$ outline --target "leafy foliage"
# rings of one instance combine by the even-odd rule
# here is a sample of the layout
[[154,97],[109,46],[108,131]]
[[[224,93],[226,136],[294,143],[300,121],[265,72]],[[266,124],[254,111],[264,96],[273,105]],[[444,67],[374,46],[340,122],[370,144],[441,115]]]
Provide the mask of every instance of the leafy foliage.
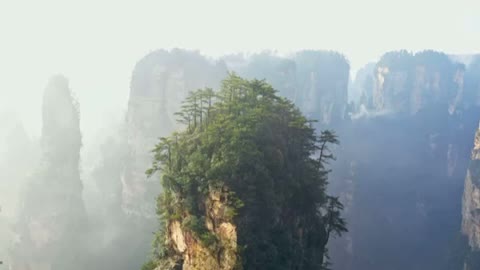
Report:
[[154,150],[155,158],[152,168],[146,172],[151,175],[160,170],[163,192],[158,198],[158,213],[161,225],[154,244],[156,260],[162,263],[178,256],[168,238],[168,225],[177,220],[182,224],[182,229],[190,232],[207,247],[213,249],[226,248],[205,225],[208,218],[206,203],[213,192],[221,190],[221,200],[228,210],[219,218],[237,225],[239,255],[243,269],[321,269],[325,266],[326,245],[331,234],[338,235],[347,230],[340,214],[343,207],[337,198],[329,196],[325,192],[328,174],[327,163],[334,158],[328,146],[339,142],[336,136],[332,131],[324,131],[318,136],[312,126],[312,121],[307,120],[291,102],[277,96],[276,91],[264,81],[243,79],[231,73],[217,93],[210,89],[202,89],[191,93],[182,106],[182,110],[177,114],[179,121],[185,125],[185,130],[160,139]]

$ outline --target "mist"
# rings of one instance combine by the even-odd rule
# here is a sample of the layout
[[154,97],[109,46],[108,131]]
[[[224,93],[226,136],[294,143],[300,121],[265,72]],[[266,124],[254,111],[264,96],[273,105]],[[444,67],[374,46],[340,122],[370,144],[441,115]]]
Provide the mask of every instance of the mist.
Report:
[[[201,237],[190,242],[186,224],[181,238],[171,223],[166,223],[159,195],[174,187],[164,184],[162,169],[150,176],[148,171],[158,165],[160,140],[189,129],[192,119],[180,115],[193,91],[208,88],[219,94],[232,74],[248,80],[262,80],[276,90],[275,94],[293,104],[318,134],[326,130],[334,130],[341,144],[331,146],[332,160],[322,165],[328,178],[321,192],[338,199],[342,206],[340,212],[348,230],[326,239],[321,250],[322,266],[340,270],[423,269],[476,269],[479,259],[478,219],[477,177],[478,124],[480,120],[480,22],[476,13],[480,4],[467,1],[391,2],[370,0],[359,3],[333,3],[325,1],[301,1],[297,3],[204,1],[200,3],[183,1],[173,3],[144,1],[125,3],[88,1],[80,3],[49,0],[39,3],[32,1],[4,1],[0,5],[0,161],[0,268],[15,270],[134,269],[151,270],[166,269],[165,258],[174,262],[171,269],[209,269],[209,265],[199,266],[190,254]],[[226,254],[210,260],[219,260],[220,269],[235,269]],[[264,256],[275,258],[282,252],[279,237],[269,240],[279,249]],[[238,246],[244,244],[241,234],[246,223],[238,222]],[[221,244],[224,236],[211,228],[208,219],[204,222]],[[162,241],[170,245],[168,252],[160,248]],[[174,217],[188,223],[185,217]]]

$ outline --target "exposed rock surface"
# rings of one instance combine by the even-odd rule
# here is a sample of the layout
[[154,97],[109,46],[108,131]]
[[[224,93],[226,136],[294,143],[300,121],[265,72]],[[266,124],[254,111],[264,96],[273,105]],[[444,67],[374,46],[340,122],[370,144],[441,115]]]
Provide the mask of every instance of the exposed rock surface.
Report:
[[463,200],[463,207],[462,214],[463,218],[462,225],[462,232],[468,236],[470,247],[475,250],[480,249],[480,129],[475,133],[474,147],[472,151],[471,161],[465,181],[465,188]]
[[338,123],[346,118],[348,99],[348,87],[350,66],[345,57],[339,53],[319,51],[303,51],[296,54],[295,61],[297,64],[297,89],[301,92],[301,96],[297,103],[304,111],[309,118],[318,120],[320,125],[329,125]]
[[373,109],[379,111],[416,113],[429,106],[436,105],[440,103],[444,103],[448,104],[447,109],[451,115],[457,110],[463,100],[465,65],[453,62],[448,56],[442,53],[431,51],[425,51],[414,54],[404,51],[399,52],[394,52],[386,53],[377,64],[374,71],[375,82],[373,90],[372,103]]
[[159,189],[158,179],[154,177],[148,179],[145,174],[152,161],[151,151],[159,138],[172,132],[177,125],[174,113],[180,110],[181,103],[188,93],[197,89],[208,87],[212,88],[218,86],[227,73],[226,67],[221,63],[212,62],[196,52],[180,50],[167,51],[159,50],[148,55],[138,62],[132,74],[131,88],[127,116],[127,140],[129,151],[129,157],[126,168],[122,177],[122,188],[123,192],[122,207],[127,214],[140,217],[155,218],[155,205],[154,201]]
[[[471,137],[478,125],[479,106],[474,102],[479,73],[473,65],[466,67],[453,61],[442,53],[427,51],[415,54],[404,52],[386,53],[375,66],[371,91],[367,87],[365,97],[372,97],[361,101],[350,123],[337,129],[342,142],[338,152],[338,160],[335,164],[332,186],[345,203],[349,232],[344,238],[330,246],[335,269],[375,270],[386,269],[457,269],[450,266],[453,240],[460,230],[462,208],[461,203],[465,173],[469,163]],[[466,185],[467,193],[475,194],[474,186],[469,184],[470,174]],[[356,169],[351,170],[352,161]],[[476,207],[472,201],[469,207]]]
[[[210,247],[201,242],[188,231],[183,230],[180,222],[176,221],[171,222],[168,230],[169,238],[172,239],[175,250],[181,254],[182,269],[191,270],[227,270],[238,269],[237,264],[237,233],[236,226],[230,222],[226,221],[224,215],[226,206],[221,201],[221,191],[211,191],[209,199],[206,203],[207,219],[206,217],[207,230],[218,237],[219,243],[218,247]],[[164,269],[161,265],[158,270]]]
[[[111,194],[112,203],[118,202],[121,213],[118,216],[119,224],[113,224],[117,230],[109,247],[110,253],[123,252],[128,254],[111,263],[104,259],[102,263],[110,267],[118,265],[117,269],[131,269],[135,267],[139,268],[151,249],[151,236],[157,225],[157,219],[155,213],[155,200],[160,191],[160,185],[158,177],[147,177],[145,173],[152,163],[152,151],[159,137],[166,136],[177,128],[176,117],[174,113],[179,111],[183,100],[189,91],[193,91],[200,88],[218,86],[227,73],[226,67],[220,62],[211,61],[197,52],[176,49],[171,51],[161,50],[155,51],[147,55],[138,62],[133,70],[130,88],[130,95],[124,129],[118,130],[121,135],[113,147],[117,148],[109,150],[118,152],[118,156],[105,157],[104,161],[110,164],[110,168],[100,169],[97,181],[104,181],[103,185],[109,181],[118,181],[118,183],[110,182],[110,190],[120,193]],[[129,246],[127,250],[120,250],[119,245]],[[115,179],[102,179],[115,175]],[[110,209],[115,209],[113,203]],[[121,154],[121,160],[117,159]]]
[[[475,133],[473,149],[471,153],[471,159],[465,180],[462,210],[462,226],[461,230],[463,235],[467,238],[463,244],[466,250],[463,260],[464,266],[464,270],[471,270],[480,268],[480,126]],[[480,57],[475,57],[467,70],[465,78],[465,83],[466,87],[465,92],[467,107],[478,106],[480,83],[479,74],[480,76]]]
[[355,104],[371,107],[372,94],[374,81],[374,71],[376,64],[372,62],[366,65],[360,69],[356,72],[355,79],[349,87],[349,91],[348,96],[349,100]]
[[209,198],[205,203],[206,215],[206,226],[209,232],[216,236],[219,242],[216,246],[208,246],[197,238],[193,236],[191,231],[183,229],[182,224],[178,221],[173,221],[169,224],[167,232],[173,244],[175,251],[180,254],[176,261],[171,262],[171,265],[160,265],[156,270],[172,269],[172,265],[180,264],[183,270],[226,270],[239,269],[238,262],[237,231],[236,227],[226,215],[227,207],[224,203],[226,195],[224,191],[211,189],[209,194]]
[[349,64],[345,57],[339,53],[328,51],[300,51],[290,56],[284,57],[267,52],[251,56],[250,58],[243,59],[244,63],[240,65],[242,57],[229,57],[225,60],[231,69],[248,78],[264,79],[279,91],[280,95],[286,97],[295,103],[309,118],[317,120],[323,125],[334,125],[346,119],[348,100]]

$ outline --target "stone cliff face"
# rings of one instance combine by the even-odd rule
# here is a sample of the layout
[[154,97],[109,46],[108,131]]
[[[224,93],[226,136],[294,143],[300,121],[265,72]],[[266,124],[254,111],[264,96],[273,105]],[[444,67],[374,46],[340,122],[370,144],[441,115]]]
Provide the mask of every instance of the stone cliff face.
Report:
[[318,120],[319,124],[328,125],[339,122],[345,119],[348,101],[349,63],[341,54],[331,52],[303,51],[296,54],[298,88],[302,95],[299,101],[300,106],[309,118]]
[[356,72],[355,78],[351,85],[350,84],[349,89],[348,96],[349,100],[358,106],[364,106],[367,108],[371,107],[372,97],[373,93],[374,75],[374,71],[376,64],[372,62],[366,65],[360,69]]
[[179,221],[174,221],[170,222],[167,232],[168,236],[177,255],[176,260],[168,262],[156,268],[156,270],[175,269],[173,265],[180,265],[182,270],[227,270],[240,269],[238,263],[237,228],[231,219],[226,217],[226,211],[227,207],[224,203],[226,194],[221,190],[211,190],[208,199],[205,203],[206,214],[206,223],[208,231],[217,237],[219,242],[215,247],[209,246],[204,243],[194,236],[191,231],[184,229],[182,225]]
[[469,246],[474,250],[480,250],[480,129],[475,133],[474,147],[472,151],[471,161],[465,181],[465,187],[463,199],[462,219],[462,231],[468,238]]
[[216,87],[227,73],[225,66],[220,63],[214,63],[208,60],[198,53],[180,50],[166,51],[160,50],[147,55],[137,63],[132,75],[131,88],[127,116],[127,142],[130,153],[126,168],[122,177],[122,188],[123,192],[122,207],[126,214],[139,217],[154,218],[155,214],[155,206],[154,201],[159,189],[157,177],[147,178],[145,172],[151,164],[152,160],[151,152],[159,137],[169,134],[177,127],[176,119],[174,114],[180,110],[181,103],[189,91],[193,91],[200,88],[209,87]]
[[[144,257],[151,248],[151,232],[156,230],[157,222],[155,211],[156,204],[155,200],[160,191],[160,183],[156,175],[148,178],[144,172],[151,167],[153,155],[152,151],[159,138],[171,133],[178,127],[174,113],[179,111],[183,100],[189,91],[193,91],[200,88],[218,86],[227,73],[226,67],[220,62],[213,62],[196,52],[175,49],[171,51],[159,50],[148,54],[137,63],[132,74],[128,107],[125,124],[125,128],[120,131],[122,138],[118,143],[125,144],[116,146],[121,152],[122,160],[113,159],[110,165],[120,168],[118,172],[110,168],[115,175],[119,174],[119,182],[109,184],[111,190],[118,185],[119,198],[111,197],[120,203],[119,218],[121,224],[117,224],[119,232],[116,236],[110,249],[112,253],[120,250],[118,245],[130,246],[129,255],[115,261],[116,269],[131,269],[140,265],[144,262]],[[107,259],[100,258],[108,267],[112,267],[113,263],[109,263]]]
[[277,89],[281,95],[290,99],[291,100],[295,100],[299,94],[296,87],[296,64],[294,59],[279,56],[267,52],[254,55],[247,59],[242,59],[244,63],[243,65],[238,65],[239,59],[230,58],[226,60],[230,69],[236,71],[241,75],[248,78],[266,79],[268,83],[272,84]]
[[465,86],[464,97],[465,103],[467,107],[480,106],[480,75],[479,77],[480,71],[480,54],[472,59],[472,61],[465,72],[464,84]]
[[[452,61],[444,54],[429,51],[413,54],[406,52],[386,53],[374,68],[371,100],[361,100],[355,115],[350,123],[337,130],[342,142],[334,169],[335,174],[332,183],[335,194],[340,195],[345,203],[349,229],[349,233],[337,243],[330,246],[334,265],[338,269],[372,270],[377,269],[452,269],[448,256],[441,255],[451,253],[451,241],[460,230],[462,207],[460,203],[463,190],[463,182],[469,162],[471,136],[478,125],[479,106],[474,105],[478,73],[472,65],[467,68]],[[476,191],[470,169],[467,177],[464,196],[470,195],[471,201],[464,202],[463,213],[471,213],[467,220],[464,215],[463,231],[475,239],[475,197]],[[348,173],[352,163],[356,165],[352,175]]]
[[[341,133],[342,139],[341,153],[333,170],[337,172],[342,171],[345,175],[333,174],[332,187],[338,186],[335,194],[340,195],[345,205],[349,231],[342,240],[341,246],[329,246],[332,252],[333,264],[338,269],[392,269],[446,269],[447,261],[441,254],[448,253],[450,242],[459,230],[461,208],[459,204],[461,196],[463,171],[469,162],[463,157],[467,152],[465,145],[455,140],[469,134],[468,130],[459,130],[451,123],[459,120],[449,119],[446,110],[443,116],[438,114],[409,116],[400,118],[380,117],[355,121]],[[352,163],[356,164],[354,170],[350,168]],[[467,121],[464,126],[471,127]]]
[[[339,162],[335,163],[331,178],[334,179],[330,184],[329,191],[336,196],[338,196],[345,208],[343,213],[344,217],[351,220],[354,214],[352,211],[354,210],[355,196],[355,183],[357,171],[357,162],[341,155],[344,150],[341,148],[337,150],[340,152],[340,156],[337,156]],[[333,265],[334,269],[354,269],[353,264],[354,251],[353,248],[354,240],[352,236],[355,232],[353,227],[348,224],[348,232],[344,233],[341,238],[335,238],[329,241],[328,247]]]
[[456,111],[461,104],[463,96],[464,80],[464,72],[465,68],[462,64],[454,63],[447,55],[432,51],[426,51],[415,54],[411,54],[404,51],[388,53],[384,55],[375,68],[375,82],[373,92],[373,108],[378,111],[399,112],[403,112],[415,114],[426,107],[443,103],[448,103],[447,109],[451,115]]
[[18,238],[13,249],[12,259],[13,263],[12,269],[30,269],[49,270],[72,269],[83,268],[84,263],[82,255],[85,251],[84,241],[86,233],[86,215],[82,198],[82,183],[80,179],[79,164],[81,141],[78,106],[72,97],[67,80],[61,76],[56,76],[50,80],[44,95],[42,115],[43,122],[41,142],[42,146],[42,154],[40,166],[31,177],[21,206],[18,223],[16,230]]
[[[472,152],[470,164],[466,174],[462,205],[462,226],[461,231],[468,239],[468,248],[470,255],[470,257],[479,257],[478,253],[480,250],[480,128],[475,132],[474,145]],[[480,81],[479,77],[480,71],[480,57],[477,56],[473,59],[466,72],[465,79],[465,102],[467,107],[476,106],[480,104],[478,101],[480,85]],[[474,262],[466,256],[465,261],[464,269],[474,269]],[[473,256],[471,255],[477,253],[477,256]],[[464,83],[462,79],[462,84]]]
[[266,79],[280,94],[294,102],[308,117],[319,121],[319,124],[326,125],[336,124],[346,119],[348,100],[349,64],[343,55],[335,52],[325,51],[300,51],[289,57],[282,57],[267,53],[258,54],[247,59],[243,59],[246,63],[242,65],[238,64],[238,59],[227,61],[231,69],[248,78]]

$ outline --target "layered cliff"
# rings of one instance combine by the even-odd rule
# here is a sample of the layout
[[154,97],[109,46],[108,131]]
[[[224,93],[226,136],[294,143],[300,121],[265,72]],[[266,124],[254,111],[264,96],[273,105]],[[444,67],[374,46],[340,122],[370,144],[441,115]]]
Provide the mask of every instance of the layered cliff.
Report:
[[465,183],[462,204],[462,223],[461,232],[466,237],[465,242],[461,242],[459,249],[464,250],[463,257],[463,270],[469,270],[478,269],[480,266],[480,128],[475,132],[474,145],[471,154],[471,159],[465,179]]
[[464,81],[465,87],[465,93],[464,97],[465,106],[470,107],[476,107],[480,106],[480,55],[475,56],[477,57],[473,57],[465,73],[465,77]]
[[350,101],[354,103],[357,106],[364,106],[368,108],[372,107],[372,100],[374,80],[374,70],[377,63],[370,63],[359,69],[356,73],[355,78],[349,87],[349,91],[348,96]]
[[248,58],[243,59],[244,63],[239,65],[239,58],[228,58],[227,61],[231,69],[248,78],[264,79],[279,91],[280,95],[285,97],[292,101],[309,117],[318,121],[323,125],[336,125],[347,118],[348,94],[348,88],[350,67],[346,58],[339,53],[328,51],[300,51],[288,56],[279,56],[272,53],[266,52],[254,55]]
[[348,102],[348,88],[350,67],[346,58],[339,53],[327,51],[301,51],[296,54],[295,59],[297,66],[297,88],[300,93],[300,97],[295,101],[309,118],[318,120],[320,124],[327,125],[337,124],[346,119]]
[[[165,231],[166,234],[165,239],[160,239],[157,241],[169,241],[169,247],[174,254],[160,260],[155,267],[157,270],[174,269],[181,265],[182,269],[187,270],[220,270],[241,269],[241,261],[239,261],[240,249],[238,242],[238,237],[237,226],[229,213],[232,211],[228,201],[230,193],[225,187],[218,189],[210,189],[205,200],[205,216],[203,220],[198,221],[195,216],[186,216],[183,221],[175,220],[169,221]],[[200,235],[193,226],[205,226]],[[206,222],[203,224],[192,224],[193,222]]]
[[471,162],[465,180],[465,187],[463,199],[462,220],[462,232],[469,237],[469,246],[474,250],[480,250],[480,128],[475,134],[474,146],[471,157]]
[[220,63],[213,62],[196,52],[186,51],[177,49],[170,51],[161,50],[150,53],[138,62],[132,74],[130,95],[127,116],[127,142],[129,150],[127,165],[122,176],[122,208],[126,214],[139,217],[153,218],[155,214],[154,198],[157,194],[159,186],[157,181],[146,178],[145,173],[151,163],[152,157],[150,152],[157,139],[168,134],[178,127],[174,113],[180,109],[181,101],[185,98],[189,91],[205,87],[217,87],[227,72],[226,67]]
[[[138,269],[144,262],[144,258],[151,248],[151,236],[157,225],[155,213],[155,199],[160,191],[159,181],[155,177],[147,178],[145,172],[151,164],[153,157],[152,150],[158,138],[167,135],[179,126],[174,113],[180,109],[181,102],[188,92],[203,87],[217,87],[227,72],[225,66],[220,62],[211,61],[197,52],[176,49],[171,51],[161,50],[155,51],[140,59],[132,72],[129,101],[125,122],[108,131],[110,135],[99,147],[99,160],[90,174],[101,198],[96,198],[99,205],[94,208],[96,212],[92,214],[96,227],[92,235],[96,242],[95,246],[90,247],[92,251],[91,261],[99,269]],[[124,255],[118,257],[119,252]]]
[[343,142],[334,169],[335,173],[332,187],[336,188],[335,193],[344,197],[350,232],[343,242],[330,247],[334,264],[343,269],[457,269],[451,266],[452,240],[460,230],[461,210],[461,199],[466,169],[469,163],[470,138],[476,128],[480,110],[467,96],[472,95],[473,75],[471,69],[455,62],[442,53],[427,51],[414,54],[403,52],[386,53],[376,65],[372,73],[373,83],[370,89],[366,88],[364,96],[371,99],[361,99],[350,123],[338,130]]
[[404,113],[415,114],[421,110],[430,106],[436,106],[444,103],[448,105],[447,109],[451,115],[457,110],[463,100],[464,80],[465,65],[453,62],[450,57],[443,53],[432,51],[425,51],[414,54],[404,51],[385,53],[377,64],[374,71],[375,83],[373,86],[372,105],[373,109],[377,111],[384,111],[398,113]]

